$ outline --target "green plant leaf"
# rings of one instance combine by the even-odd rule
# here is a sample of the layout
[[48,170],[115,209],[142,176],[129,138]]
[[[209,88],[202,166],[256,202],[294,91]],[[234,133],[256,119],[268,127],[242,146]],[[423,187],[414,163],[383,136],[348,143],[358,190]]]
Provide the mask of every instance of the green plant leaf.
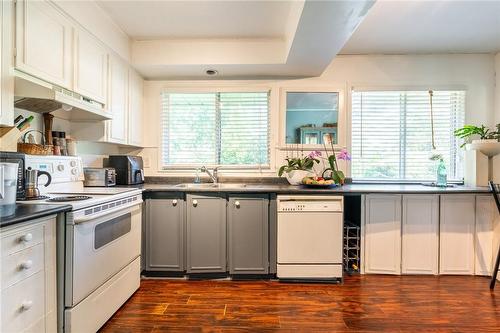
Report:
[[278,172],[278,176],[281,177],[283,174],[285,170],[286,166],[284,165],[280,167]]

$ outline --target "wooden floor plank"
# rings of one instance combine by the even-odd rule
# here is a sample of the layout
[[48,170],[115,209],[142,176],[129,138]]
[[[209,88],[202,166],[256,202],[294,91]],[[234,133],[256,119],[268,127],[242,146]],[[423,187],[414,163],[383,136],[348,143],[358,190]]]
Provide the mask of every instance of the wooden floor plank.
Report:
[[490,292],[488,288],[488,278],[467,276],[372,276],[347,276],[343,285],[294,283],[282,283],[275,281],[198,281],[151,279],[142,280],[140,288],[102,328],[99,332],[155,332],[298,332],[500,332],[500,291]]

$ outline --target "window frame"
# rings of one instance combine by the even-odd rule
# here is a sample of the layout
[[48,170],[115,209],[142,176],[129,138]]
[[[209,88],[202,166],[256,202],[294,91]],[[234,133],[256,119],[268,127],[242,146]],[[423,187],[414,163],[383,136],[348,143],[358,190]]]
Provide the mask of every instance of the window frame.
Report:
[[[346,97],[347,112],[346,116],[348,120],[346,123],[346,130],[348,138],[347,147],[348,151],[352,152],[352,96],[353,92],[358,91],[426,91],[430,90],[439,91],[451,91],[456,90],[465,92],[465,97],[464,122],[467,123],[468,119],[469,100],[468,96],[470,91],[466,84],[433,84],[425,85],[421,84],[386,85],[372,85],[364,83],[360,83],[350,82],[348,86]],[[353,183],[364,184],[421,184],[427,181],[417,180],[392,180],[388,179],[380,180],[357,180],[352,178],[352,162],[347,163],[346,174],[351,179]],[[464,185],[464,179],[460,180],[449,180],[447,183],[459,185]]]
[[275,162],[275,158],[273,150],[273,129],[272,125],[273,119],[272,111],[273,89],[268,86],[256,85],[246,86],[232,86],[196,87],[183,88],[179,87],[165,87],[161,89],[158,97],[159,105],[158,107],[160,116],[158,125],[159,131],[158,152],[157,169],[159,173],[169,173],[187,174],[191,176],[197,168],[187,164],[167,165],[163,165],[163,154],[162,139],[164,134],[162,125],[163,119],[162,98],[162,94],[179,93],[237,93],[264,92],[268,94],[268,113],[269,129],[268,133],[269,151],[269,160],[267,165],[257,165],[253,166],[245,165],[232,165],[204,164],[208,168],[212,168],[216,167],[224,172],[237,174],[243,171],[246,173],[256,173],[269,172],[273,171],[273,166]]
[[282,151],[296,151],[298,146],[303,148],[308,151],[315,150],[324,151],[324,146],[320,144],[296,144],[286,143],[286,111],[287,107],[286,102],[288,92],[295,93],[299,93],[303,92],[308,93],[338,93],[338,111],[337,144],[334,145],[334,148],[339,150],[345,148],[348,143],[347,136],[347,117],[345,95],[345,88],[337,85],[308,85],[306,88],[303,83],[302,86],[296,86],[280,87],[280,100],[279,113],[280,119],[278,133],[279,131],[279,144],[277,148]]

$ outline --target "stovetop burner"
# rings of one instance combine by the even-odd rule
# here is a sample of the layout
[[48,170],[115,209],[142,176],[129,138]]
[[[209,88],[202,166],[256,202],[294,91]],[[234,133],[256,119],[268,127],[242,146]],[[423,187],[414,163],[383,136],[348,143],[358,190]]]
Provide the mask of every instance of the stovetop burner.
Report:
[[20,201],[29,201],[40,200],[47,199],[50,197],[48,196],[43,195],[35,197],[18,198],[15,200]]
[[72,196],[64,196],[51,198],[46,201],[53,202],[60,202],[79,201],[86,200],[92,198],[89,196],[79,195],[76,195]]

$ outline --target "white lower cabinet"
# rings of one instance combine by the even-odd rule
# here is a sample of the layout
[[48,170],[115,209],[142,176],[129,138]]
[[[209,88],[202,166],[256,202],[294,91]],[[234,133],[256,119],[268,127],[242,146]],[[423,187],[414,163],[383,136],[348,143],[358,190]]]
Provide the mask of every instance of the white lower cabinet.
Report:
[[439,227],[439,195],[415,194],[417,195],[403,195],[403,202],[402,233],[402,274],[438,274],[438,253],[439,239],[438,235]]
[[499,244],[498,237],[495,237],[495,229],[499,229],[500,217],[492,195],[477,195],[476,198],[475,232],[474,236],[475,250],[475,275],[491,275]]
[[0,332],[44,332],[48,333],[57,331],[56,286],[56,222],[53,216],[2,228],[0,232],[1,237],[0,242],[1,249],[0,268],[1,276],[0,291]]
[[440,202],[440,265],[439,274],[474,275],[474,245],[475,215],[476,211],[475,204],[475,195],[461,194],[448,194],[441,195]]
[[365,196],[365,222],[364,226],[365,242],[364,255],[365,253],[364,268],[364,273],[391,274],[401,274],[401,195],[393,195],[371,194]]

